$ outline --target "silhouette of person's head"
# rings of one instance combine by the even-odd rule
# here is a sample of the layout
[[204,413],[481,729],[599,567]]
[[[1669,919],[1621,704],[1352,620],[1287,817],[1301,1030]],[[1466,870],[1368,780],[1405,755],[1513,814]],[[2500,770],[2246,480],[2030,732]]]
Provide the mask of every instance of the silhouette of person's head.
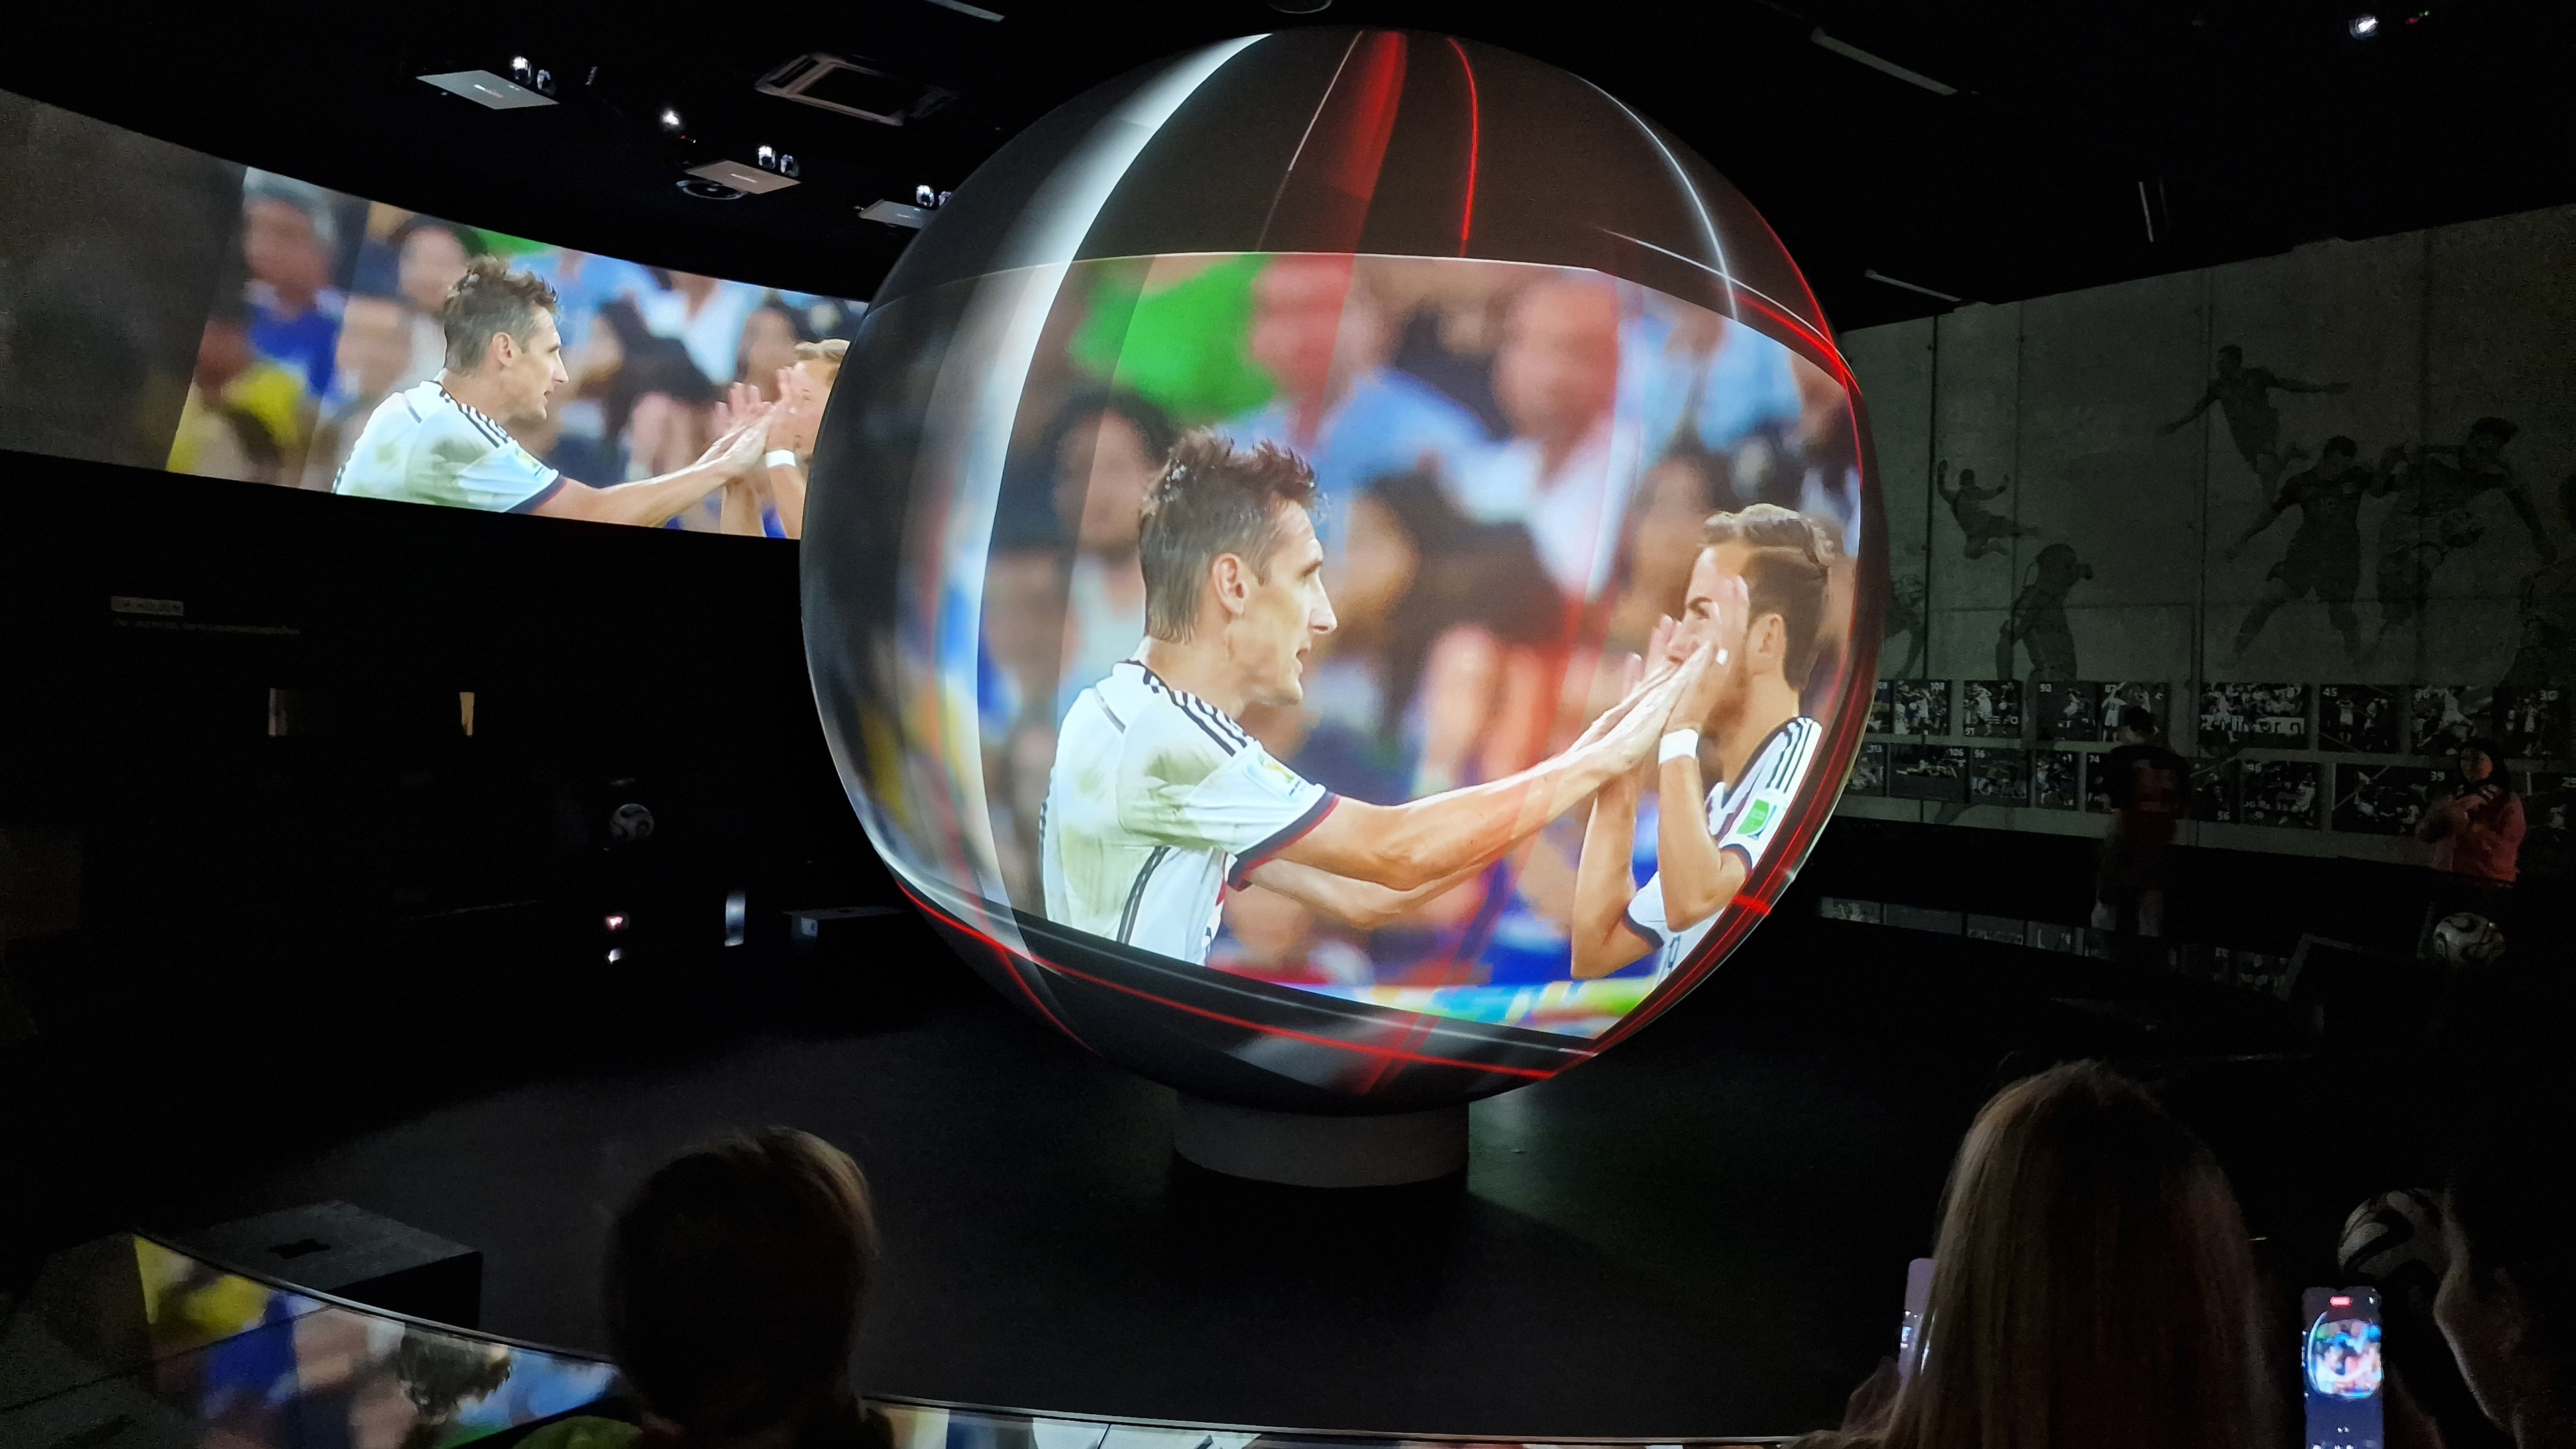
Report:
[[2471,1142],[2454,1169],[2445,1200],[2446,1270],[2435,1300],[2435,1316],[2481,1411],[2524,1445],[2563,1441],[2576,1423],[2576,1350],[2570,1350],[2571,1303],[2576,1296],[2576,1236],[2567,1231],[2557,1155],[2547,1148],[2559,1135],[2558,1123],[2536,1112],[2490,1125]]
[[2216,355],[2217,368],[2222,376],[2232,375],[2241,369],[2243,358],[2242,348],[2234,343],[2220,346]]
[[2081,1444],[2101,1448],[2263,1442],[2264,1399],[2251,1257],[2242,1217],[2224,1176],[2206,1146],[2130,1081],[2093,1062],[2059,1066],[2005,1088],[1979,1113],[1955,1160],[1936,1246],[1927,1360],[1898,1403],[1884,1442],[1921,1446]]
[[775,1128],[690,1151],[660,1168],[638,1189],[612,1226],[603,1283],[609,1339],[614,1358],[651,1416],[674,1428],[692,1447],[794,1441],[805,1427],[854,1408],[846,1369],[877,1240],[865,1181],[850,1157],[808,1133]]

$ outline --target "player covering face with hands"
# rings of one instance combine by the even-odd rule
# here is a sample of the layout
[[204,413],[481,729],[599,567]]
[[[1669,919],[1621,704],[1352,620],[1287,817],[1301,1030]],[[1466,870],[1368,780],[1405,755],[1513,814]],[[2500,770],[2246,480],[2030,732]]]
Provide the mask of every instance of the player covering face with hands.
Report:
[[[1800,691],[1814,662],[1830,578],[1832,547],[1815,523],[1790,510],[1767,504],[1709,518],[1680,619],[1660,621],[1648,650],[1660,674],[1685,682],[1670,693],[1650,785],[1631,774],[1609,782],[1595,798],[1577,871],[1571,966],[1577,979],[1605,976],[1654,954],[1657,974],[1669,973],[1703,940],[1779,833],[1823,737],[1820,725],[1800,713]],[[1647,787],[1657,796],[1656,874],[1640,889],[1631,870],[1639,795]],[[1647,707],[1655,695],[1632,692],[1622,709]],[[1694,672],[1680,661],[1707,661]]]
[[1257,882],[1335,919],[1370,930],[1491,865],[1558,815],[1645,762],[1678,698],[1703,687],[1712,667],[1693,641],[1562,754],[1506,778],[1389,807],[1339,798],[1278,763],[1235,721],[1248,706],[1300,704],[1310,653],[1338,624],[1322,581],[1324,554],[1313,527],[1314,477],[1301,460],[1268,444],[1239,453],[1221,436],[1185,436],[1144,503],[1139,539],[1149,634],[1135,653],[1081,693],[1064,721],[1050,778],[1041,839],[1046,916],[1055,922],[1185,961],[1204,963],[1225,889]]

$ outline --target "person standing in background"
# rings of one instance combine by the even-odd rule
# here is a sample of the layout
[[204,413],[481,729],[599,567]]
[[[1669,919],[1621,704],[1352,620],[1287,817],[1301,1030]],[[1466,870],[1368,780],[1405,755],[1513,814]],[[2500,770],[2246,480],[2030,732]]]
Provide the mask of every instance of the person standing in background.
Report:
[[1549,575],[1568,600],[1590,602],[1607,588],[1631,494],[1639,476],[1642,441],[1637,426],[1616,417],[1621,303],[1615,284],[1596,274],[1561,272],[1527,287],[1514,302],[1494,364],[1495,395],[1514,433],[1510,441],[1483,449],[1457,482],[1465,511],[1481,521],[1520,523],[1528,529]]
[[1059,721],[1085,690],[1134,653],[1146,633],[1146,585],[1139,554],[1141,509],[1169,460],[1176,432],[1156,406],[1129,393],[1093,392],[1074,398],[1060,415],[1050,456],[1055,465],[1057,515],[1072,546],[1060,679],[1054,714]]
[[310,396],[325,397],[333,392],[337,336],[342,323],[343,294],[331,286],[335,246],[335,225],[326,194],[304,183],[253,171],[245,182],[242,245],[248,277],[247,299],[251,307],[250,340],[258,352],[301,371]]
[[2113,813],[2099,857],[2091,925],[2096,929],[2160,938],[2164,933],[2168,857],[2181,811],[2189,766],[2161,741],[2160,721],[2143,709],[2130,708],[2123,713],[2114,749],[2096,758],[2107,787]]
[[312,403],[299,370],[261,355],[252,344],[250,307],[229,288],[210,305],[186,398],[167,459],[168,472],[274,484],[293,484],[300,476],[302,456],[312,417]]
[[2425,941],[2429,943],[2433,925],[2455,911],[2471,911],[2494,920],[2508,904],[2526,826],[2522,800],[2514,791],[2500,746],[2478,737],[2459,746],[2457,783],[2449,796],[2431,803],[2417,823],[2416,838],[2433,846],[2429,864],[2435,873],[2433,895],[2426,914]]
[[387,396],[410,382],[412,314],[400,299],[376,294],[349,297],[343,305],[332,373],[334,382],[315,432],[300,486],[327,492],[366,421]]

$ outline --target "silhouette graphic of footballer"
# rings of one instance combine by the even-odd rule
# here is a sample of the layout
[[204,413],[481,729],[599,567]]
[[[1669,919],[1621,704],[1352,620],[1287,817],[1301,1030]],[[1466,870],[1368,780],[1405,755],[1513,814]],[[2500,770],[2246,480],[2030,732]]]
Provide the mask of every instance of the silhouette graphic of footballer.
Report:
[[2009,488],[2009,478],[1991,488],[1978,488],[1974,468],[1960,469],[1955,487],[1949,482],[1949,465],[1945,459],[1936,466],[1935,491],[1949,506],[1964,535],[1966,558],[1973,559],[2006,551],[2008,539],[2039,535],[2040,529],[1988,511],[1985,502],[1999,497]]
[[2361,501],[2374,485],[2374,472],[2358,460],[2358,445],[2351,437],[2337,436],[2326,440],[2316,465],[2285,480],[2267,509],[2223,553],[2230,560],[2294,506],[2303,514],[2284,558],[2270,569],[2263,595],[2251,606],[2236,635],[2233,653],[2242,657],[2276,609],[2313,591],[2326,607],[2329,618],[2356,662],[2363,656],[2358,620],[2352,607],[2360,576],[2358,515]]
[[1373,928],[1486,867],[1609,781],[1634,772],[1653,750],[1673,703],[1711,675],[1704,651],[1686,651],[1607,712],[1564,753],[1503,779],[1388,807],[1337,797],[1278,763],[1235,720],[1247,706],[1299,704],[1307,654],[1337,623],[1320,578],[1325,555],[1313,529],[1314,475],[1300,459],[1265,442],[1246,453],[1204,430],[1183,437],[1143,505],[1139,542],[1149,634],[1137,652],[1080,693],[1063,724],[1049,781],[1041,843],[1045,914],[1053,922],[1191,963],[1205,964],[1225,890],[1254,882],[1354,926]]
[[2242,347],[2231,343],[2218,348],[2215,373],[2195,406],[2182,417],[2159,428],[2159,437],[2177,432],[2214,405],[2220,406],[2236,448],[2268,493],[2287,465],[2305,455],[2295,448],[2284,451],[2280,444],[2280,416],[2269,398],[2272,391],[2339,394],[2349,389],[2346,383],[2318,384],[2280,376],[2264,366],[2245,367]]
[[[1800,694],[1817,657],[1834,549],[1816,524],[1787,508],[1759,504],[1710,518],[1679,622],[1664,620],[1654,645],[1669,672],[1677,660],[1714,660],[1670,706],[1655,776],[1659,810],[1656,874],[1640,889],[1631,876],[1639,785],[1633,773],[1613,780],[1594,800],[1577,872],[1572,974],[1578,979],[1604,976],[1655,953],[1657,975],[1669,973],[1697,948],[1786,824],[1787,813],[1822,741],[1821,726],[1799,712]],[[1703,790],[1703,754],[1712,762],[1718,783]]]

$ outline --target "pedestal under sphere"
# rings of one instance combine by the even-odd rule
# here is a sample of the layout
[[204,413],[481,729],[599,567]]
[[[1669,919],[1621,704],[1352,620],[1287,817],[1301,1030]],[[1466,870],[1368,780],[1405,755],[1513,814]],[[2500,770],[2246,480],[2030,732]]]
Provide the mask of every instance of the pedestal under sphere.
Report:
[[[1008,998],[1110,1059],[1203,1098],[1281,1112],[1422,1113],[1548,1077],[1610,1046],[1703,980],[1777,899],[1854,767],[1872,691],[1886,563],[1861,398],[1800,273],[1754,209],[1697,156],[1594,85],[1522,56],[1442,35],[1320,27],[1234,40],[1143,68],[1060,107],[960,185],[883,286],[852,344],[816,450],[803,553],[808,662],[839,770],[875,845],[916,903]],[[1702,639],[1729,646],[1685,738],[1562,811],[1526,771],[1617,733],[1628,682]],[[1287,671],[1239,689],[1215,680],[1259,653],[1259,607],[1193,633],[1194,589],[1272,588],[1290,537],[1321,563]],[[1241,538],[1196,528],[1263,443],[1293,454],[1314,495]]]

